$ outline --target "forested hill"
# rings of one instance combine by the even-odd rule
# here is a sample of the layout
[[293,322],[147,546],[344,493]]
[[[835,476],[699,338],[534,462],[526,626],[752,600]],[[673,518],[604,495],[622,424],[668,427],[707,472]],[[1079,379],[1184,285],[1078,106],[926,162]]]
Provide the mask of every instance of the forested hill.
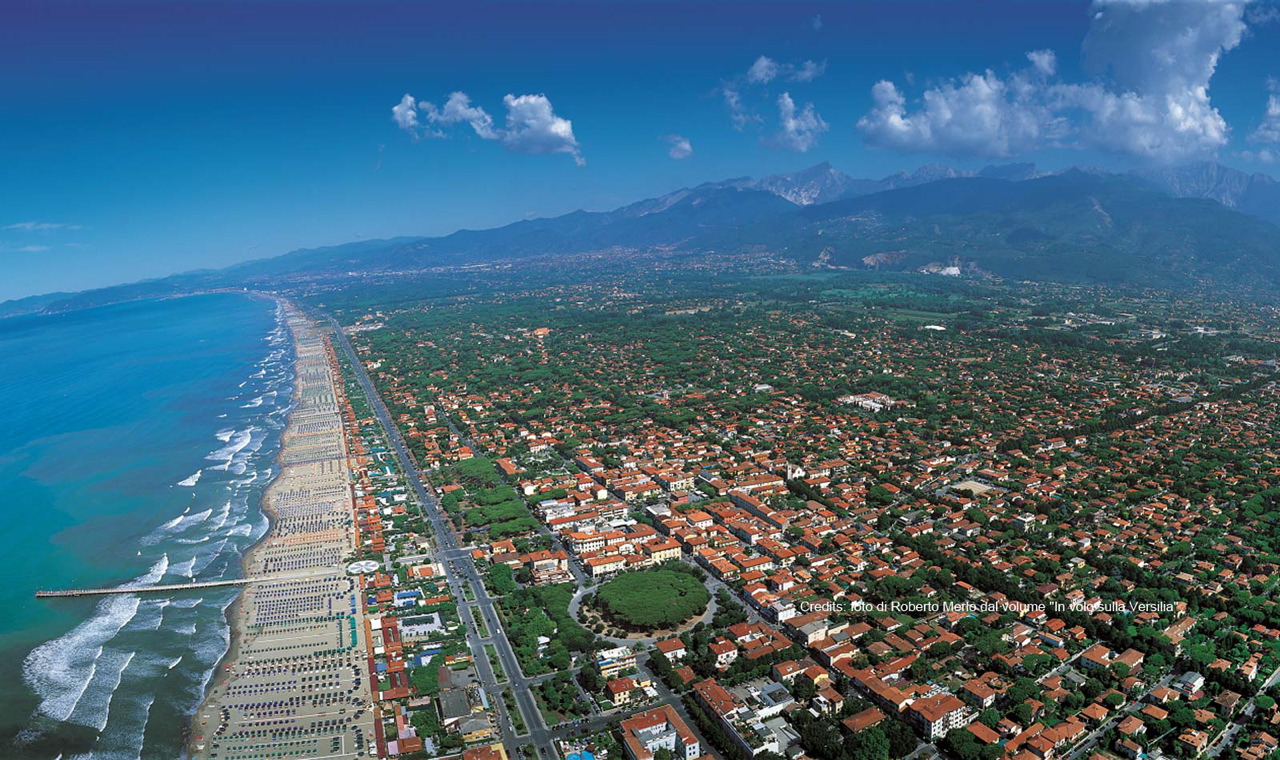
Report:
[[438,238],[395,238],[300,251],[213,271],[198,272],[64,297],[0,305],[0,314],[33,309],[58,310],[123,299],[225,287],[277,287],[363,275],[389,276],[591,252],[607,257],[631,258],[655,252],[734,254],[763,253],[794,261],[798,266],[933,272],[949,275],[1132,285],[1141,287],[1273,290],[1280,281],[1280,228],[1259,216],[1236,211],[1219,199],[1179,196],[1149,176],[1117,175],[1076,170],[1040,176],[1027,167],[962,176],[938,168],[873,182],[844,179],[824,164],[797,174],[710,183],[605,212],[578,211],[554,218],[528,220],[489,230],[465,230]]

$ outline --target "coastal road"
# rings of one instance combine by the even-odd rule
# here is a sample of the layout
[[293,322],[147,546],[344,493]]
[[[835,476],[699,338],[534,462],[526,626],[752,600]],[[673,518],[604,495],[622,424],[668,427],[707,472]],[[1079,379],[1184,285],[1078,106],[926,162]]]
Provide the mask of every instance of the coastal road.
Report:
[[[345,353],[401,468],[418,498],[423,513],[431,523],[435,536],[437,559],[446,566],[449,585],[458,604],[460,617],[466,626],[468,643],[476,663],[478,672],[499,716],[499,729],[509,753],[521,744],[531,742],[540,750],[545,749],[554,753],[551,734],[543,719],[532,692],[508,640],[492,600],[487,593],[469,552],[462,547],[443,514],[432,489],[427,487],[384,403],[345,334],[333,318],[327,317],[337,340]],[[511,728],[511,721],[500,717],[505,710],[499,691],[492,686],[497,682],[483,645],[486,641],[493,643],[515,699],[521,717],[529,733],[526,739],[519,739]],[[474,606],[480,611],[491,637],[483,640],[477,632],[471,609],[462,588],[464,583],[470,586],[475,598]]]

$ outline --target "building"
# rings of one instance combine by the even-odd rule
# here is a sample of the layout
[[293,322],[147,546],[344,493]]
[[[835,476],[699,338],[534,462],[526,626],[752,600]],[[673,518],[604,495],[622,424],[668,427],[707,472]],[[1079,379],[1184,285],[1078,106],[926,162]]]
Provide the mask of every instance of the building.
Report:
[[749,756],[753,757],[766,752],[781,753],[781,748],[777,734],[766,726],[763,719],[754,711],[712,678],[694,685],[694,690],[697,701],[710,716],[718,722],[728,737]]
[[915,725],[927,739],[932,740],[943,737],[951,730],[965,726],[971,719],[971,713],[961,700],[950,694],[943,693],[915,700],[907,707],[905,714],[909,721]]
[[659,749],[667,749],[678,760],[694,760],[702,755],[700,741],[670,705],[664,705],[622,720],[620,726],[621,742],[629,760],[650,760]]
[[738,653],[737,646],[732,642],[726,639],[720,638],[709,643],[708,647],[711,653],[715,656],[717,669],[721,670],[725,670],[737,659]]
[[687,652],[684,642],[678,638],[665,640],[656,642],[655,647],[662,654],[670,661],[682,660]]
[[636,668],[636,655],[629,647],[622,646],[597,653],[596,664],[601,676],[608,680],[616,679],[625,671]]

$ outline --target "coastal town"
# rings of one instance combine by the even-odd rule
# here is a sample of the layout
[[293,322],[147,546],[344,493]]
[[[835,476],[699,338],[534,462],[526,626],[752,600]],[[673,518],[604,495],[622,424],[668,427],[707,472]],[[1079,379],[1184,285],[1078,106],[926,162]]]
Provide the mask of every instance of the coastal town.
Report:
[[538,294],[538,299],[573,303],[548,313],[512,299],[356,312],[333,338],[350,459],[353,544],[346,558],[367,698],[368,756],[418,758],[897,758],[1058,758],[1268,757],[1278,748],[1280,641],[1275,532],[1275,335],[1226,306],[1195,323],[1158,317],[1158,307],[1136,300],[1101,309],[1037,313],[1014,298],[977,321],[964,304],[927,311],[915,297],[884,298],[746,307],[740,300],[585,289]]

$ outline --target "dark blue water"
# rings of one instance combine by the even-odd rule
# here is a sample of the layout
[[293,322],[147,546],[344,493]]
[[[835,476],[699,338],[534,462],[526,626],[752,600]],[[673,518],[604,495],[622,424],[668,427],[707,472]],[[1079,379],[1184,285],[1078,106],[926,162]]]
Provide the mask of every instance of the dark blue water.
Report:
[[35,601],[32,593],[39,588],[102,587],[151,582],[177,583],[239,576],[241,554],[268,526],[257,504],[272,475],[292,390],[291,347],[274,302],[233,294],[215,294],[182,299],[132,303],[60,315],[0,320],[0,560],[4,565],[0,606],[0,758],[177,758],[181,751],[188,714],[194,709],[229,640],[224,611],[237,592],[232,589],[194,591],[171,595]]

